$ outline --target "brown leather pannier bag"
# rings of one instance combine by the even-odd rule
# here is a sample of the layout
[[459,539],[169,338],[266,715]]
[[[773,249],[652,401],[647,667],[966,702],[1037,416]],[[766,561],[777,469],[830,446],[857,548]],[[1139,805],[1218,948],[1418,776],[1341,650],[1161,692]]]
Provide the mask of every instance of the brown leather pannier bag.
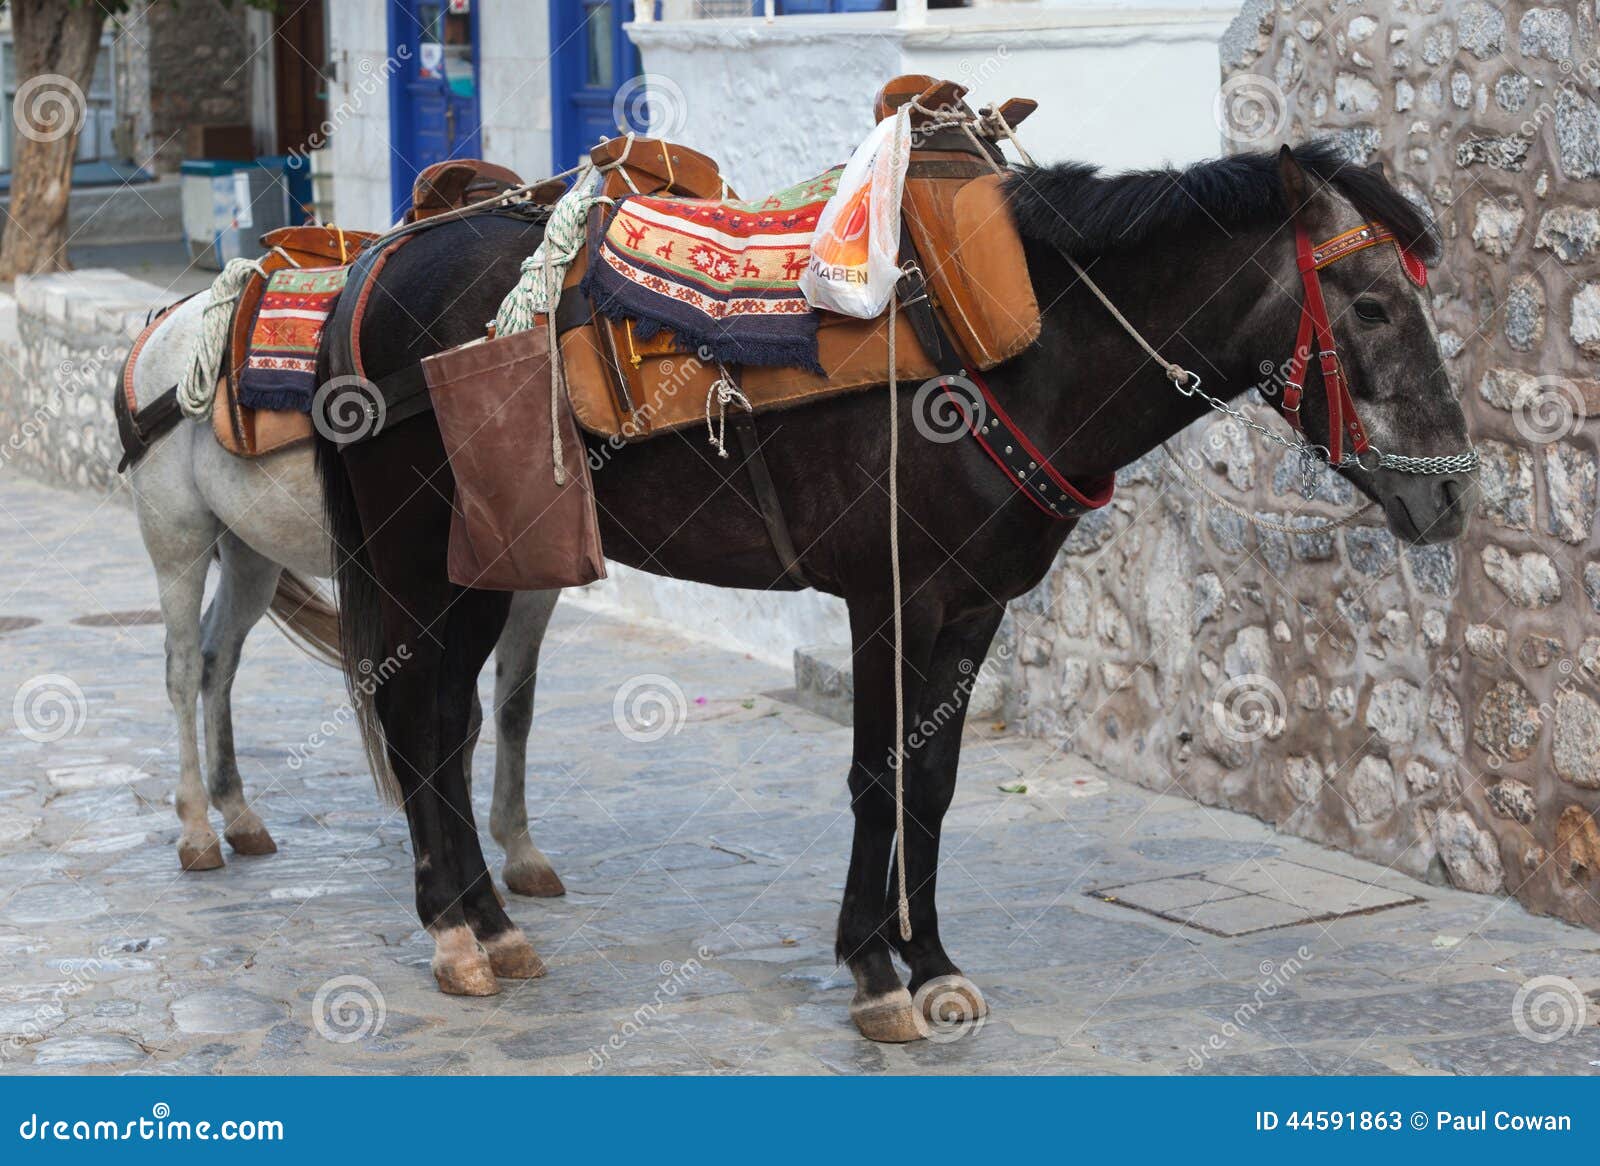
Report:
[[489,590],[541,590],[586,584],[606,576],[586,449],[564,394],[557,401],[555,422],[560,427],[564,484],[557,485],[553,471],[551,377],[547,331],[542,322],[526,332],[470,343],[424,359],[423,370],[455,481],[455,503],[448,548],[448,576],[455,584]]

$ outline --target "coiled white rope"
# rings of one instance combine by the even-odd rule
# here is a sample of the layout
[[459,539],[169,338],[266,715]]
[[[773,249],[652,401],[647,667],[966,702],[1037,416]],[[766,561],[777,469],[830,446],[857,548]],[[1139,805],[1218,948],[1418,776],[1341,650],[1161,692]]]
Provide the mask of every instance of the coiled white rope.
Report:
[[204,417],[210,414],[229,340],[233,318],[232,306],[237,302],[250,278],[257,275],[266,278],[260,259],[237,257],[228,261],[220,275],[213,281],[202,316],[200,332],[186,374],[177,387],[177,397],[182,412],[189,417]]

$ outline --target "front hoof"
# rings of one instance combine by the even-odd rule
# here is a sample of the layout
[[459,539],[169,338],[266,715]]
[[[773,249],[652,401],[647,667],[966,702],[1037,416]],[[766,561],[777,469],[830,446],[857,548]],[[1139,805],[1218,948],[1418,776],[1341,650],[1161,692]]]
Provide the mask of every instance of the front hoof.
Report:
[[531,944],[520,931],[513,930],[494,937],[483,945],[488,955],[494,973],[498,978],[513,979],[532,979],[546,975],[546,966]]
[[436,948],[431,967],[440,990],[446,994],[468,996],[490,996],[498,993],[499,987],[492,964],[486,951],[477,941],[469,928],[462,926],[448,929],[436,935]]
[[930,1040],[952,1040],[977,1030],[990,1011],[978,987],[963,975],[954,974],[934,978],[923,984],[915,993],[914,1000],[919,1013],[928,1023]]
[[257,825],[254,829],[245,828],[225,831],[224,835],[231,849],[237,854],[243,856],[262,856],[277,853],[276,844],[264,826]]
[[552,867],[547,863],[528,862],[508,863],[504,866],[503,875],[507,889],[516,894],[531,897],[562,897],[565,893],[565,886]]
[[183,870],[192,872],[216,869],[224,867],[224,861],[218,840],[214,835],[207,840],[198,840],[180,839],[178,846],[179,859]]
[[850,1005],[850,1015],[861,1034],[870,1040],[889,1043],[903,1043],[926,1038],[929,1034],[929,1029],[908,991],[901,988],[878,996],[864,997],[858,993]]

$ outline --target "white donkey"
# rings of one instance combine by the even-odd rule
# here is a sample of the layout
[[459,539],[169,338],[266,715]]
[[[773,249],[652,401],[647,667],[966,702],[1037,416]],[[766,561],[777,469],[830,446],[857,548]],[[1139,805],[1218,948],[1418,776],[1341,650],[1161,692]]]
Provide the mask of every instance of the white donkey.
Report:
[[[337,616],[308,579],[329,576],[332,544],[323,530],[320,493],[309,444],[249,460],[222,450],[206,421],[183,420],[128,470],[141,532],[157,575],[166,637],[166,680],[178,727],[180,779],[176,805],[182,829],[178,844],[180,863],[189,871],[222,867],[222,850],[208,817],[208,797],[224,819],[223,835],[236,853],[253,856],[276,851],[271,836],[245,797],[234,748],[229,695],[246,635],[269,610],[280,627],[311,654],[330,663],[338,663]],[[495,698],[497,752],[490,834],[505,850],[504,882],[513,892],[543,897],[563,894],[561,879],[528,835],[524,793],[525,749],[530,726],[540,645],[559,592],[518,593],[497,648]],[[141,350],[133,371],[135,399],[142,408],[179,380],[192,353],[207,296],[189,299],[166,318]],[[208,568],[214,557],[220,563],[220,580],[209,607],[201,614]],[[202,700],[207,766],[202,780],[196,704]]]

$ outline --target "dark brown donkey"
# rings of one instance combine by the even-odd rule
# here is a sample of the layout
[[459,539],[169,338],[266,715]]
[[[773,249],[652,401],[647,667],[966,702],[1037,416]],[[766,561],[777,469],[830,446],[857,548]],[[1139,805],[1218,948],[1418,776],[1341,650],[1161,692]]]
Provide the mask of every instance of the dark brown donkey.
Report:
[[[927,1031],[912,993],[943,978],[941,998],[960,997],[974,1018],[986,1005],[944,948],[934,900],[942,819],[954,793],[963,718],[934,716],[983,657],[1007,604],[1043,578],[1072,526],[1022,495],[975,439],[923,441],[911,416],[919,385],[901,384],[900,483],[906,719],[940,726],[905,757],[904,806],[912,940],[902,941],[896,918],[894,756],[896,734],[888,500],[888,405],[883,390],[844,395],[761,418],[766,453],[808,579],[847,602],[854,645],[854,752],[847,782],[856,824],[835,949],[858,985],[850,1012],[866,1037],[904,1041]],[[1383,225],[1415,255],[1434,246],[1428,221],[1376,171],[1347,165],[1331,147],[1315,146],[1106,178],[1079,164],[1016,171],[1007,188],[1045,320],[1038,344],[988,375],[988,387],[1013,424],[1070,480],[1086,484],[1124,467],[1206,413],[1205,399],[1181,392],[1094,297],[1066,259],[1077,260],[1161,355],[1203,376],[1206,393],[1229,400],[1260,379],[1259,366],[1290,358],[1308,287],[1297,264],[1297,227],[1322,242],[1369,223]],[[406,643],[412,660],[376,692],[376,710],[412,830],[418,913],[438,944],[432,970],[446,993],[490,994],[498,978],[540,975],[544,966],[499,903],[478,843],[461,760],[476,678],[506,619],[508,595],[452,586],[444,570],[453,484],[432,414],[424,413],[343,448],[323,439],[317,452],[335,539],[347,662],[384,658]],[[1397,244],[1358,248],[1312,277],[1324,299],[1355,408],[1374,449],[1338,469],[1383,508],[1394,533],[1415,543],[1457,538],[1470,510],[1471,475],[1440,470],[1468,463],[1466,423],[1441,362],[1419,265],[1408,274]],[[595,479],[607,556],[646,571],[723,586],[789,589],[739,459],[716,459],[694,442],[665,437],[609,453]],[[531,242],[524,230],[490,221],[446,225],[405,247],[384,271],[363,326],[368,376],[380,378],[478,334]],[[1313,354],[1300,415],[1312,443],[1330,445],[1322,363]],[[910,969],[909,992],[890,959],[898,952]]]

